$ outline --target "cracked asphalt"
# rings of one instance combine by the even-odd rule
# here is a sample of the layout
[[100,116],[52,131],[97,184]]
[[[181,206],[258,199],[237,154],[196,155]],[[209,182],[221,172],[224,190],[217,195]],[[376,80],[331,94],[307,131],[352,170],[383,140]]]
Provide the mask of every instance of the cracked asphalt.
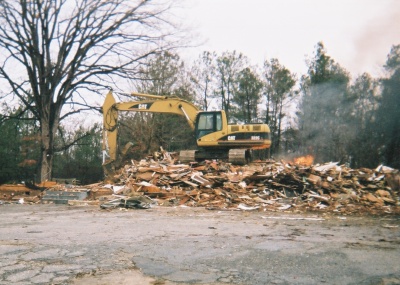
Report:
[[326,214],[306,214],[230,211],[210,211],[202,208],[166,207],[157,207],[146,210],[128,210],[122,209],[102,210],[97,206],[73,206],[46,204],[24,205],[5,204],[0,206],[0,284],[164,284],[400,284],[400,217],[395,215],[379,216],[337,216]]

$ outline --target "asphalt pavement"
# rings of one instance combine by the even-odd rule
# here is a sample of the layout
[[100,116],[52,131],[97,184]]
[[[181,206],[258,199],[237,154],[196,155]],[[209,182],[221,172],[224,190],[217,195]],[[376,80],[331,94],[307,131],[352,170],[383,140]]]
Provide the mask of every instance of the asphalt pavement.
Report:
[[282,213],[251,211],[212,211],[201,208],[174,207],[156,207],[145,210],[119,209],[103,210],[96,206],[76,206],[45,204],[24,205],[4,204],[0,206],[0,284],[140,284],[344,284],[400,284],[400,217],[393,215],[369,216],[342,216],[320,213]]

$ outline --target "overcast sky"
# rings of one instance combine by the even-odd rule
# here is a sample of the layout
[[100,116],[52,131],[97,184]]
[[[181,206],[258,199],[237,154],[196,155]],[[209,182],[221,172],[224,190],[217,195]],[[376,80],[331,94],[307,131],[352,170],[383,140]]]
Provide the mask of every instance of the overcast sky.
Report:
[[392,45],[400,43],[400,0],[182,0],[182,8],[178,14],[186,25],[193,26],[197,39],[206,41],[201,47],[185,52],[191,57],[197,57],[203,50],[214,51],[220,54],[224,51],[238,51],[250,58],[252,64],[262,65],[265,59],[278,58],[281,64],[299,75],[307,72],[305,61],[306,57],[312,57],[317,42],[322,41],[328,53],[334,60],[351,73],[353,77],[363,72],[368,72],[375,76],[382,74],[381,67],[384,63]]

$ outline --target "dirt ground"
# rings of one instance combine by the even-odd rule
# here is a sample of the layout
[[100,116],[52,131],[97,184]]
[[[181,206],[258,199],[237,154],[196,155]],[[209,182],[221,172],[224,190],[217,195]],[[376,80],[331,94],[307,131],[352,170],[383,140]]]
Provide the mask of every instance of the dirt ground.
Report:
[[400,284],[400,217],[396,215],[362,216],[345,216],[326,214],[302,214],[249,211],[212,211],[201,208],[173,207],[156,207],[145,210],[128,210],[124,209],[102,210],[97,206],[73,206],[48,204],[18,205],[0,205],[0,284],[88,284],[92,285],[107,284],[256,284]]

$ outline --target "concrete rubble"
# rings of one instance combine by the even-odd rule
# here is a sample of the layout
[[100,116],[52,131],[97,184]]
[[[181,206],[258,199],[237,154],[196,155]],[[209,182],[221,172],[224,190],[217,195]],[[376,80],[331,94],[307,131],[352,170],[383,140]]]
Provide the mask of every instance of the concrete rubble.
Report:
[[[64,203],[79,205],[98,204],[102,209],[123,208],[146,209],[155,206],[175,206],[202,207],[212,210],[239,210],[243,211],[328,212],[343,214],[359,213],[357,214],[400,213],[400,175],[398,170],[381,165],[374,169],[352,169],[334,162],[305,166],[300,163],[280,161],[258,161],[245,166],[236,166],[222,161],[205,161],[201,163],[182,164],[174,158],[174,154],[165,151],[157,155],[161,159],[155,160],[153,156],[139,161],[132,161],[116,171],[115,175],[100,183],[82,186],[58,184],[46,189],[34,198],[26,196],[24,201],[31,203],[40,203],[51,202],[51,199],[44,199],[51,193],[63,196],[64,201],[69,194],[72,198]],[[21,202],[21,197],[15,195],[11,200]],[[3,195],[3,203],[7,202]]]

